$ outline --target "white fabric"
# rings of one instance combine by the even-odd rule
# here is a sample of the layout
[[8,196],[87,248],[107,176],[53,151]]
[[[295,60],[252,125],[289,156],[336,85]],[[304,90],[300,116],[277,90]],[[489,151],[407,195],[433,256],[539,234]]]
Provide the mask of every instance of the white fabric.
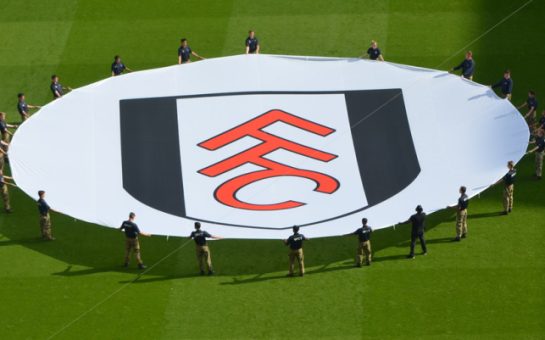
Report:
[[[376,229],[390,226],[409,217],[420,203],[428,213],[456,203],[459,186],[466,185],[469,197],[477,195],[504,175],[507,161],[518,161],[524,154],[529,136],[528,129],[522,117],[509,101],[499,98],[489,88],[441,71],[367,60],[254,55],[241,55],[132,73],[108,79],[77,89],[44,107],[16,130],[10,149],[10,158],[14,178],[24,192],[35,198],[38,190],[46,190],[48,202],[53,209],[78,219],[110,227],[118,227],[131,211],[135,211],[140,229],[153,234],[187,236],[193,228],[193,221],[156,210],[141,203],[123,189],[121,168],[119,99],[129,99],[223,93],[274,91],[287,92],[336,91],[401,88],[412,136],[421,170],[417,178],[398,194],[362,212],[302,228],[302,232],[308,237],[332,236],[351,232],[359,226],[362,217],[367,217],[370,225]],[[268,227],[302,224],[331,217],[365,199],[351,143],[351,133],[340,94],[327,94],[320,96],[305,95],[296,99],[284,96],[252,96],[242,102],[236,97],[211,97],[178,101],[181,151],[186,208],[195,216],[208,215],[208,220]],[[314,136],[293,127],[280,124],[271,125],[267,131],[340,156],[331,162],[318,162],[280,150],[270,154],[270,159],[334,175],[341,183],[339,190],[330,195],[316,193],[312,182],[292,177],[270,179],[246,187],[237,194],[242,199],[264,204],[291,199],[309,204],[289,211],[269,212],[244,211],[223,205],[213,199],[213,191],[223,178],[208,178],[195,172],[258,143],[247,138],[213,152],[199,148],[197,144],[270,109],[282,109],[308,119],[320,118],[320,124],[335,128],[335,133],[327,137]],[[202,228],[213,234],[231,238],[283,238],[290,234],[289,230],[243,228],[205,222]],[[226,179],[257,169],[253,164],[234,169]],[[203,118],[207,113],[206,122],[210,126],[202,130]],[[161,177],[161,169],[157,169],[156,176]]]

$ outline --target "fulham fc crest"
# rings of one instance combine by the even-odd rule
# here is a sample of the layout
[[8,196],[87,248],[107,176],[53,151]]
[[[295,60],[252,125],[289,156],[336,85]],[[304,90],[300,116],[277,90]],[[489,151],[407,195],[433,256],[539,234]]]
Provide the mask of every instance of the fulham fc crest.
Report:
[[[282,229],[297,224],[302,226],[332,220],[362,211],[385,200],[401,191],[418,176],[420,169],[407,118],[402,91],[398,89],[334,92],[257,92],[124,100],[120,103],[123,186],[136,199],[158,210],[182,217],[241,227]],[[143,180],[153,176],[161,168],[161,178],[152,185]],[[389,106],[381,106],[388,100]]]

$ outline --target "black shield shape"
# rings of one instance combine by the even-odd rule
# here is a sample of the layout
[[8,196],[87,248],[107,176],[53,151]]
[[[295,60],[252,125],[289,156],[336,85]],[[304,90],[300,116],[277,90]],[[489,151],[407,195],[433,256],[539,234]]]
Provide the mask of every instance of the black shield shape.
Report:
[[352,137],[361,179],[367,200],[367,204],[359,209],[323,220],[311,221],[305,225],[315,224],[339,218],[362,211],[380,203],[399,193],[416,179],[421,170],[412,137],[401,89],[309,92],[255,92],[208,94],[188,96],[126,99],[120,101],[120,116],[122,168],[123,187],[133,197],[147,206],[176,216],[229,226],[266,229],[285,229],[290,227],[289,223],[281,228],[272,228],[247,225],[232,225],[218,221],[208,221],[202,217],[197,218],[187,215],[184,198],[182,164],[185,160],[180,155],[177,100],[188,98],[220,96],[240,96],[258,94],[343,94],[352,130]]

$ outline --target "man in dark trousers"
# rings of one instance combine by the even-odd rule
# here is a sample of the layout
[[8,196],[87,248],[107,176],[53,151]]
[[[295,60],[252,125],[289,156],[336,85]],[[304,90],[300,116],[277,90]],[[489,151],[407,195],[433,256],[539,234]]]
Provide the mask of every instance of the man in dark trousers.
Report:
[[426,216],[421,205],[418,205],[415,210],[416,210],[416,214],[412,215],[408,220],[400,224],[408,223],[409,221],[412,225],[411,232],[411,237],[410,252],[407,258],[411,259],[415,258],[414,250],[417,238],[419,239],[421,246],[423,255],[427,255],[427,249],[425,240],[424,236],[425,228],[425,220]]
[[346,236],[357,235],[358,237],[358,246],[356,255],[355,260],[356,267],[360,267],[362,266],[364,255],[366,261],[366,265],[369,266],[371,265],[372,258],[370,236],[371,238],[372,228],[366,224],[368,222],[367,218],[363,218],[362,221],[362,227],[361,227],[352,233],[346,235]]
[[503,178],[504,187],[503,200],[503,204],[504,210],[503,214],[506,215],[512,212],[513,204],[514,185],[515,181],[516,171],[513,160],[507,163],[508,170],[507,174]]
[[289,258],[289,272],[287,276],[291,277],[294,276],[294,268],[295,260],[297,260],[299,265],[299,270],[300,276],[304,276],[305,269],[304,268],[303,242],[307,240],[304,235],[300,234],[298,226],[292,226],[293,234],[287,239],[283,241],[290,249],[288,254]]
[[195,230],[190,234],[189,238],[194,240],[196,245],[196,255],[200,270],[200,274],[203,275],[205,274],[204,267],[205,269],[205,262],[208,271],[208,275],[213,275],[214,273],[211,261],[211,257],[209,248],[207,244],[207,238],[217,239],[221,239],[221,237],[212,235],[205,231],[201,229],[201,222],[195,222],[194,226]]
[[249,31],[249,35],[246,40],[245,43],[245,53],[248,54],[259,54],[260,50],[260,47],[258,39],[255,35],[255,31]]
[[499,87],[501,91],[501,97],[506,99],[511,100],[512,93],[513,87],[513,81],[511,78],[511,74],[510,70],[505,70],[504,73],[503,78],[499,81],[491,86],[492,90]]
[[38,192],[39,198],[37,204],[40,216],[40,227],[43,240],[49,240],[47,241],[55,240],[51,233],[51,226],[50,211],[53,211],[45,200],[45,191],[41,190]]
[[121,75],[121,74],[126,71],[131,72],[133,71],[125,65],[122,61],[120,56],[116,55],[114,58],[114,61],[111,66],[112,77]]
[[451,69],[451,72],[453,72],[461,69],[462,71],[461,75],[465,78],[470,80],[474,79],[473,78],[475,67],[475,63],[473,59],[472,51],[468,51],[466,54],[465,59],[457,66]]
[[124,267],[127,268],[129,264],[130,256],[131,252],[134,252],[137,262],[139,269],[145,269],[146,267],[141,259],[140,248],[138,237],[140,235],[148,237],[152,235],[140,231],[138,227],[134,222],[135,217],[135,213],[131,212],[128,220],[123,222],[119,229],[125,233],[126,239],[126,245],[124,263]]

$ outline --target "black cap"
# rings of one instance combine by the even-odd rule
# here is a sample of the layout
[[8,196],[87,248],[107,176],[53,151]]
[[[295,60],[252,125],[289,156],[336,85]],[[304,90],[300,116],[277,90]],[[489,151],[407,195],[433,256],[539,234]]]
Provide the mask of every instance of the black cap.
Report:
[[421,205],[417,205],[416,209],[414,209],[418,212],[422,212],[423,210],[422,206]]

